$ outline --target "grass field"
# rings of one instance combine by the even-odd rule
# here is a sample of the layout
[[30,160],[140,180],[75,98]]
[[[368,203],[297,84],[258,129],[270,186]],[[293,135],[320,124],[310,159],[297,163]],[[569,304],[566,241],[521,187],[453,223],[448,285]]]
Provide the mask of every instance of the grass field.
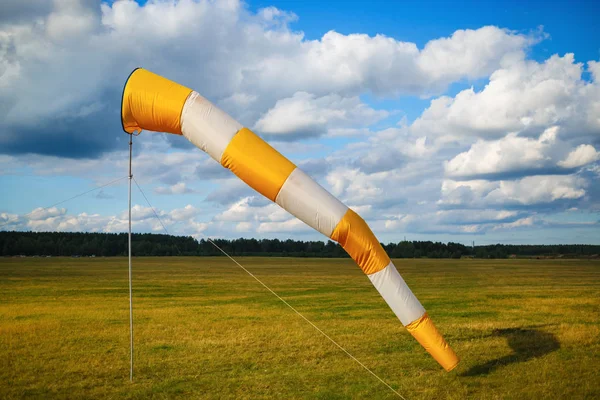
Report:
[[[129,339],[127,259],[14,258],[0,260],[0,398],[76,398],[339,399],[390,399],[396,396],[227,258],[134,258],[135,380],[129,383]],[[240,262],[407,399],[600,399],[600,261],[565,260],[396,260],[398,269],[462,360],[458,368],[446,374],[407,332],[356,265],[348,259],[239,258]]]

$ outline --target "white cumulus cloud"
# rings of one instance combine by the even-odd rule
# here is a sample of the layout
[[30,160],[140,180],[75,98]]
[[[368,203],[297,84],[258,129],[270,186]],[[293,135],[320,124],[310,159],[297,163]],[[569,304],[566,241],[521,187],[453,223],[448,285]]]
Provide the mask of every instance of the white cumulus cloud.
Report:
[[287,136],[293,137],[298,136],[320,136],[327,133],[329,129],[335,128],[338,135],[342,129],[356,129],[356,127],[366,127],[388,116],[389,112],[382,110],[375,110],[360,101],[358,97],[345,98],[335,94],[320,97],[304,92],[297,92],[292,97],[278,100],[274,107],[267,111],[255,124],[255,129],[262,133],[274,135],[280,138]]
[[557,163],[559,166],[567,168],[573,168],[580,167],[600,159],[600,154],[593,146],[584,144],[579,146],[568,154],[567,158]]
[[583,178],[573,175],[535,175],[516,180],[488,181],[484,180],[462,181],[445,180],[442,185],[440,204],[469,206],[512,205],[533,205],[541,203],[548,203],[558,200],[570,200],[582,198],[586,193],[585,188],[587,184]]
[[[484,138],[500,138],[511,132],[539,132],[556,125],[561,128],[561,135],[565,138],[588,138],[600,129],[600,120],[596,113],[600,105],[600,82],[596,77],[591,81],[584,80],[582,76],[585,69],[583,63],[576,63],[573,54],[567,54],[561,57],[557,55],[552,56],[543,63],[529,60],[519,60],[510,63],[492,73],[488,84],[480,91],[476,91],[472,88],[461,91],[454,97],[442,96],[433,100],[430,105],[410,128],[423,134],[434,135],[447,141],[473,136]],[[594,63],[588,63],[588,70],[592,71]]]
[[552,166],[552,157],[550,153],[555,150],[557,130],[556,126],[548,129],[537,139],[521,137],[514,133],[510,133],[502,139],[492,141],[478,140],[468,151],[459,154],[445,164],[446,174],[453,177],[468,177],[520,171],[529,172],[536,169]]
[[195,190],[190,188],[183,182],[179,182],[175,184],[167,187],[161,186],[154,188],[154,192],[157,194],[172,195],[186,194],[191,193],[195,193]]

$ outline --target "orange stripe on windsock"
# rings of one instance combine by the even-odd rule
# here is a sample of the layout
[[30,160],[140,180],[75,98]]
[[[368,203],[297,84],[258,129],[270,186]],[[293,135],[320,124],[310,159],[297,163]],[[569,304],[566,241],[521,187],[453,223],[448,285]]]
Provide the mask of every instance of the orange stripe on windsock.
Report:
[[367,275],[383,270],[390,262],[390,259],[373,233],[364,220],[351,209],[348,210],[331,235],[331,239],[337,241]]
[[455,353],[446,342],[433,323],[426,312],[423,316],[406,326],[407,329],[413,336],[432,356],[446,371],[450,371],[458,365],[459,359]]
[[267,143],[262,139],[247,128],[242,128],[233,138],[225,149],[221,159],[221,164],[230,170],[242,180],[254,189],[274,202],[276,197],[287,178],[296,167],[294,164]]

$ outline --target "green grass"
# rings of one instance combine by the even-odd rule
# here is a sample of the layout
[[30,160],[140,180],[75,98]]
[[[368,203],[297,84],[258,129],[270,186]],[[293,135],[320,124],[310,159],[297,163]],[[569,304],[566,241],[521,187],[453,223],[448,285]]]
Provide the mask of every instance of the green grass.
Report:
[[[14,258],[0,260],[0,398],[104,398],[163,399],[184,398],[231,399],[394,399],[393,393],[226,258],[134,258],[135,380],[129,383],[129,339],[127,259]],[[242,264],[408,399],[600,399],[600,261],[565,260],[396,260],[396,266],[462,360],[458,368],[446,374],[406,331],[370,283],[350,259],[239,258]]]

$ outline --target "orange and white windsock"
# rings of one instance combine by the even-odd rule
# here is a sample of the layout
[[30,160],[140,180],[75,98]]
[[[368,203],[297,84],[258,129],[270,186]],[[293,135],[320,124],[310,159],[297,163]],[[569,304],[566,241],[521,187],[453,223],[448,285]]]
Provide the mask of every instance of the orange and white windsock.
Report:
[[129,133],[146,130],[182,135],[254,189],[305,223],[341,245],[365,273],[401,322],[423,347],[448,371],[456,367],[459,359],[440,334],[423,307],[404,281],[377,239],[363,219],[253,132],[239,123],[195,91],[146,70],[140,68],[133,71],[125,84],[122,101],[122,122],[124,130]]

